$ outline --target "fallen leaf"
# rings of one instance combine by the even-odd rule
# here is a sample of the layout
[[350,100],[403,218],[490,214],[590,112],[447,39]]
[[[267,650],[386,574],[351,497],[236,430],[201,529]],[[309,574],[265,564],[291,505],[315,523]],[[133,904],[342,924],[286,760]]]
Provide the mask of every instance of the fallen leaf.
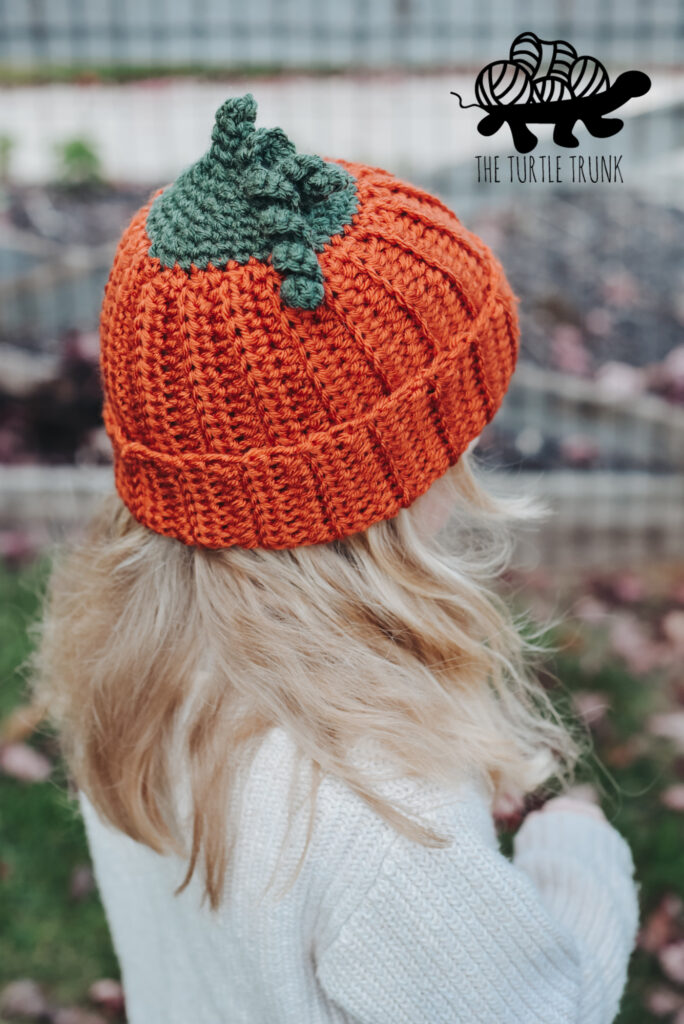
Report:
[[648,992],[645,999],[645,1005],[648,1010],[656,1016],[667,1016],[678,1011],[680,1008],[684,1007],[684,995],[664,986],[652,989]]
[[101,1006],[109,1012],[119,1014],[123,1012],[124,1008],[124,995],[122,985],[116,980],[104,978],[97,981],[92,984],[89,990],[89,998],[96,1004]]
[[678,747],[684,750],[684,710],[682,711],[674,711],[654,714],[647,720],[647,726],[648,732],[657,737],[670,739],[676,743]]
[[51,762],[41,753],[25,743],[9,743],[0,747],[0,771],[19,780],[29,782],[41,782],[48,779],[52,770]]
[[625,661],[630,670],[637,674],[647,673],[662,662],[662,652],[660,646],[654,643],[642,625],[636,617],[631,615],[621,615],[614,619],[611,629],[610,638],[613,651]]
[[0,530],[0,555],[10,562],[22,563],[27,562],[35,557],[38,545],[36,535],[24,528]]
[[54,1015],[52,1019],[52,1024],[107,1024],[106,1018],[98,1013],[83,1009],[79,1007],[65,1007],[58,1010]]
[[635,760],[646,752],[646,744],[643,737],[639,736],[633,736],[624,742],[615,745],[606,750],[603,756],[605,761],[613,767],[620,768],[625,768],[632,764]]
[[679,933],[678,923],[684,909],[684,905],[679,897],[672,893],[667,893],[661,900],[657,907],[647,917],[639,933],[638,943],[641,948],[650,953],[656,953],[669,942],[678,937]]
[[680,783],[669,786],[665,789],[661,795],[661,802],[672,811],[684,812],[684,784]]
[[591,624],[599,624],[605,622],[610,614],[608,607],[600,600],[590,595],[585,595],[576,601],[572,610],[572,614],[584,622]]
[[50,1007],[42,990],[36,982],[30,979],[19,979],[8,984],[0,994],[0,1012],[4,1016],[30,1020],[45,1016],[49,1013]]
[[588,725],[596,725],[603,719],[610,708],[610,704],[604,693],[589,691],[576,691],[573,695],[573,702],[576,710],[580,718]]
[[677,651],[684,651],[684,610],[672,610],[665,615],[662,621],[662,629],[668,641],[674,646]]
[[78,901],[82,900],[91,894],[95,889],[95,881],[92,869],[89,864],[79,864],[74,867],[71,874],[69,886],[69,891],[71,899]]
[[684,984],[684,939],[664,945],[664,947],[659,951],[658,958],[663,971],[669,979],[679,984]]

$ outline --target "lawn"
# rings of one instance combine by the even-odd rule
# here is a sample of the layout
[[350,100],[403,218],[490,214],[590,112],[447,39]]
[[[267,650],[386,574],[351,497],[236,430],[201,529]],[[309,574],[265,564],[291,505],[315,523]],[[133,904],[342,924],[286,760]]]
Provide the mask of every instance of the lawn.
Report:
[[[550,667],[561,682],[559,697],[569,696],[590,726],[595,743],[595,758],[582,768],[579,780],[599,787],[605,812],[631,844],[641,885],[642,933],[630,966],[630,978],[619,1024],[639,1024],[659,1020],[684,1021],[684,727],[684,683],[679,669],[684,657],[684,587],[681,582],[656,587],[625,575],[612,579],[588,580],[565,598],[574,615],[554,633],[553,641],[560,649]],[[45,989],[50,1005],[90,1008],[86,1021],[121,1019],[110,1011],[94,1008],[87,994],[96,980],[117,977],[117,969],[103,913],[89,871],[85,836],[69,795],[52,737],[41,733],[27,741],[55,764],[48,781],[26,782],[0,771],[0,990],[18,979],[32,979]],[[0,566],[0,721],[22,700],[22,682],[17,668],[28,651],[25,627],[37,610],[36,592],[45,573],[45,564],[39,561],[16,569]],[[549,600],[549,584],[538,581],[529,593],[542,606]],[[12,1024],[20,1018],[4,1015],[0,1024]]]
[[[28,783],[0,773],[0,989],[16,979],[31,978],[43,984],[54,1004],[67,1005],[82,1002],[91,984],[102,977],[116,976],[117,967],[99,900],[90,878],[89,858],[83,829],[67,790],[66,781],[58,763],[48,782]],[[26,623],[34,616],[37,605],[36,591],[45,573],[45,564],[37,562],[18,573],[0,568],[0,721],[23,699],[23,684],[17,668],[27,653]],[[52,759],[55,753],[52,738],[45,736],[30,741]]]

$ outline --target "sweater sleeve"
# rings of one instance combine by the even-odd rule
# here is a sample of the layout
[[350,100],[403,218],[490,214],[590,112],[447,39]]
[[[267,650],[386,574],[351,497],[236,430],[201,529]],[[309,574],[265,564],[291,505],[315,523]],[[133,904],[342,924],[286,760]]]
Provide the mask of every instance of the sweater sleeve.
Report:
[[562,922],[575,938],[580,956],[582,981],[579,1020],[589,1022],[612,1022],[617,1014],[627,975],[627,967],[635,942],[639,921],[638,888],[633,879],[634,866],[629,846],[616,830],[606,822],[565,811],[529,814],[514,840],[514,864],[532,879],[544,905],[552,916]]
[[367,1024],[461,1024],[611,1024],[617,1011],[636,930],[637,911],[631,857],[627,845],[609,824],[562,811],[530,815],[518,833],[513,863],[491,844],[464,807],[451,818],[453,844],[442,849],[428,848],[397,835],[391,844],[374,881],[326,947],[316,951],[317,978],[330,999],[355,1021]]

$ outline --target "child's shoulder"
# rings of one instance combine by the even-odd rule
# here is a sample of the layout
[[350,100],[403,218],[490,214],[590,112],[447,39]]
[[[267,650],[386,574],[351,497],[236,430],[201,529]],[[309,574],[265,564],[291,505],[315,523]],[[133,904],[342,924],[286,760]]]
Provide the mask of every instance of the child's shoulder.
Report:
[[[355,747],[352,760],[376,791],[411,814],[424,816],[425,820],[445,825],[453,812],[472,815],[474,819],[491,820],[491,801],[484,780],[469,775],[450,786],[398,772],[376,744],[365,741]],[[292,786],[296,795],[294,799],[301,802],[309,790],[313,767],[311,760],[299,750],[296,740],[282,726],[275,726],[265,733],[252,759],[245,784],[248,795],[255,799],[259,796],[269,804],[286,800]],[[341,813],[349,826],[361,818],[365,824],[378,818],[378,813],[343,779],[332,773],[323,773],[318,791],[316,825],[324,827],[334,824],[336,833],[344,832],[338,817]],[[390,827],[387,834],[396,835],[395,830]]]
[[[287,899],[315,908],[316,948],[325,949],[347,919],[368,898],[389,860],[411,864],[416,856],[422,865],[427,848],[403,835],[343,779],[329,773],[323,775],[319,785],[309,843],[300,872]],[[282,728],[273,728],[264,737],[251,762],[241,814],[240,859],[247,870],[237,872],[245,899],[245,877],[254,879],[255,891],[249,894],[250,906],[261,905],[268,914],[270,903],[260,904],[256,889],[275,869],[279,885],[286,883],[302,852],[307,838],[311,761],[299,756],[296,741]],[[450,856],[456,865],[468,863],[473,849],[498,847],[486,786],[474,778],[449,788],[406,775],[392,778],[388,759],[368,742],[355,747],[354,759],[371,774],[379,792],[399,809],[453,840]],[[281,868],[276,868],[279,847],[285,834],[291,791],[297,810]]]
[[[360,885],[376,871],[398,834],[395,827],[345,780],[330,773],[324,773],[317,792],[309,853],[303,874],[324,874],[341,885]],[[304,840],[308,830],[308,814],[312,761],[299,753],[296,742],[283,727],[275,727],[266,733],[252,760],[244,787],[241,817],[244,838],[248,841],[251,835],[256,846],[267,833],[271,841],[265,846],[269,850],[284,836],[291,802],[295,809],[293,831],[295,848]],[[353,758],[377,791],[403,813],[417,818],[443,834],[456,837],[465,830],[477,832],[488,844],[496,841],[487,788],[479,779],[469,778],[450,787],[407,775],[393,776],[390,761],[370,744],[361,744]]]

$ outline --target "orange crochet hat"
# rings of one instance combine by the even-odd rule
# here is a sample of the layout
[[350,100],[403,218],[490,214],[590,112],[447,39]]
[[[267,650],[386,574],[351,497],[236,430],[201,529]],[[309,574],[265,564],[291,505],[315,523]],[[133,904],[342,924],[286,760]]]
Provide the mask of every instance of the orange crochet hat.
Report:
[[101,362],[105,425],[113,446],[116,489],[135,518],[154,531],[200,547],[286,548],[329,541],[364,529],[409,505],[457,460],[498,409],[514,368],[518,346],[516,299],[491,251],[437,198],[381,169],[340,159],[300,154],[280,128],[255,129],[256,103],[251,93],[227,100],[217,112],[209,151],[139,210],[121,239],[107,283],[101,316]]

